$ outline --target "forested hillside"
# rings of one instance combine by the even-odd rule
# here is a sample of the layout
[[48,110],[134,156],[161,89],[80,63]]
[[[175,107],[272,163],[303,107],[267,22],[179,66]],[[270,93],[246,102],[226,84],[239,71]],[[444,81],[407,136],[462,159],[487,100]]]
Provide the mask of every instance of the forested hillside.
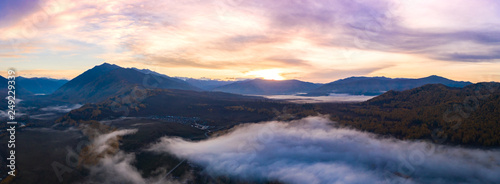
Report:
[[476,146],[500,146],[500,123],[498,117],[500,117],[500,83],[479,83],[461,88],[453,88],[438,84],[432,84],[401,92],[391,91],[385,93],[364,103],[347,105],[331,104],[324,104],[320,105],[323,113],[330,113],[333,120],[339,121],[341,125],[348,126],[376,133],[404,139],[428,139],[436,142]]

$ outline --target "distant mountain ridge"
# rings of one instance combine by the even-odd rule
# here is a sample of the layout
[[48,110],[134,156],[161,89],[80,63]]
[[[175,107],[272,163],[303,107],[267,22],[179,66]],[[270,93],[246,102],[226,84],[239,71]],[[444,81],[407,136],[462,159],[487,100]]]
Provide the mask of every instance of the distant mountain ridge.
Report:
[[226,85],[215,88],[213,91],[218,91],[230,93],[244,94],[261,95],[285,95],[310,92],[309,91],[319,87],[321,85],[297,80],[275,80],[255,79],[252,80],[240,81],[236,82]]
[[[33,93],[22,86],[19,85],[19,77],[16,77],[14,80],[15,84],[14,82],[15,89],[14,90],[17,96],[17,97],[29,95],[33,95]],[[4,97],[7,96],[8,86],[8,79],[2,76],[0,76],[0,91],[3,95],[4,93]],[[22,95],[19,95],[20,94]],[[3,97],[2,98],[3,100]]]
[[[124,91],[129,90],[136,86],[146,89],[169,89],[218,91],[222,92],[231,93],[253,95],[292,95],[297,94],[307,96],[325,96],[331,93],[341,93],[355,95],[379,95],[387,91],[392,90],[400,91],[414,88],[428,84],[442,84],[451,87],[463,87],[473,83],[460,81],[455,81],[438,76],[433,75],[428,77],[416,79],[402,78],[372,77],[351,77],[335,81],[324,85],[296,80],[272,80],[256,79],[241,81],[226,81],[171,77],[147,69],[127,68],[123,68],[117,65],[105,63],[104,64],[96,66],[64,84],[51,95],[51,99],[63,102],[78,103],[98,102]],[[65,81],[53,81],[49,79],[34,78],[40,82],[33,82],[30,87],[34,93],[49,93],[54,90],[55,86]],[[48,87],[41,87],[40,81],[58,83]],[[20,78],[20,80],[29,81],[25,78]]]
[[[8,79],[2,76],[0,76],[0,94],[2,94],[0,100],[0,110],[4,110],[7,109],[8,105],[7,95],[11,95],[13,94],[8,94]],[[19,83],[16,78],[15,82],[13,92],[14,90],[16,99],[19,99],[24,100],[25,98],[33,96],[33,93],[22,86],[18,86],[17,84]]]
[[[2,76],[0,76],[0,93],[3,94],[7,94],[8,89],[7,88],[7,84],[8,80]],[[3,110],[7,108],[7,99],[3,98],[1,99],[0,100],[0,110]]]
[[181,80],[173,78],[147,70],[141,70],[134,68],[123,68],[112,64],[104,63],[104,64],[93,67],[65,84],[51,95],[51,98],[62,101],[65,101],[73,103],[88,103],[101,101],[122,92],[127,91],[135,87],[138,87],[146,89],[156,89],[154,88],[166,89],[201,90]]
[[35,94],[50,94],[55,91],[63,85],[69,81],[70,80],[62,79],[42,78],[27,78],[20,76],[16,78],[17,84],[18,85]]
[[306,96],[325,96],[331,93],[345,93],[355,95],[379,95],[385,92],[390,90],[394,90],[398,91],[411,89],[428,84],[442,84],[446,86],[453,87],[463,87],[472,84],[471,82],[457,81],[450,80],[439,76],[433,75],[428,77],[416,79],[402,78],[371,77],[352,77],[339,80],[326,84],[320,87],[309,92]]
[[7,83],[8,81],[5,77],[1,76],[0,77],[0,90],[2,90],[2,91],[7,89]]
[[198,79],[183,77],[177,77],[177,78],[187,82],[188,83],[204,90],[210,91],[218,87],[219,87],[233,83],[239,81],[226,81],[222,80],[204,79]]

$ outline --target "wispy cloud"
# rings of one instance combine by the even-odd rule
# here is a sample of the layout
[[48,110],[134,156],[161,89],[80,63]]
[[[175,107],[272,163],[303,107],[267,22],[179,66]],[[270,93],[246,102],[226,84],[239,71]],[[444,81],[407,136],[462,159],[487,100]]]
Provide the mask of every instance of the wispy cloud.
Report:
[[75,104],[73,105],[67,105],[55,106],[51,106],[40,108],[41,111],[54,112],[61,113],[65,113],[70,111],[74,109],[77,109],[83,106],[80,104]]
[[[26,61],[34,58],[30,53],[39,53],[35,56],[44,58],[51,54],[74,54],[91,55],[95,58],[128,66],[148,67],[172,75],[185,75],[184,70],[191,69],[192,73],[212,77],[222,73],[226,76],[241,77],[245,71],[279,68],[295,74],[293,78],[306,78],[309,73],[320,72],[327,69],[360,71],[365,68],[384,67],[393,71],[386,75],[399,77],[389,66],[411,64],[411,61],[424,61],[431,64],[438,61],[451,64],[466,62],[471,66],[476,62],[499,63],[498,46],[500,42],[500,3],[493,0],[466,1],[462,0],[455,3],[428,1],[409,2],[392,0],[343,0],[267,1],[263,0],[251,1],[232,0],[218,1],[152,1],[138,0],[110,1],[100,0],[75,2],[67,0],[41,0],[37,7],[24,9],[20,14],[8,13],[9,15],[24,18],[0,25],[1,41],[20,49],[24,43],[42,49],[11,52],[7,50],[1,56],[12,61]],[[475,81],[482,74],[495,72],[490,68],[482,68],[482,72],[475,72]],[[425,70],[408,71],[414,75],[428,76]],[[435,73],[454,78],[456,71]],[[336,78],[331,76],[322,83]],[[16,58],[19,54],[29,58]]]
[[89,158],[92,159],[96,159],[97,163],[90,165],[86,165],[90,172],[83,183],[121,183],[144,184],[163,184],[170,183],[168,184],[185,183],[184,178],[175,180],[164,177],[164,172],[158,174],[158,175],[147,178],[143,177],[141,172],[134,166],[135,160],[135,153],[127,153],[119,149],[118,144],[120,137],[136,133],[138,129],[122,129],[102,134],[98,134],[92,141],[88,148],[86,155],[96,158]]

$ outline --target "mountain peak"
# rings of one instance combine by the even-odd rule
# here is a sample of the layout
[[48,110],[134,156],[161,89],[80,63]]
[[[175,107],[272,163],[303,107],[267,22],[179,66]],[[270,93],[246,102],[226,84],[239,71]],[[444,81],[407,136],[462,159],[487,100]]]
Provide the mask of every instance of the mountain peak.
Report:
[[85,72],[89,72],[93,75],[95,75],[101,73],[106,73],[112,70],[118,69],[119,68],[123,68],[119,66],[114,64],[104,63],[103,64],[94,66],[93,68]]
[[105,62],[102,64],[98,66],[116,66],[118,65],[108,63],[106,62]]
[[448,79],[437,75],[431,75],[427,77],[422,78],[425,79]]
[[93,68],[122,68],[119,66],[114,64],[106,63],[106,62],[100,65],[97,65]]

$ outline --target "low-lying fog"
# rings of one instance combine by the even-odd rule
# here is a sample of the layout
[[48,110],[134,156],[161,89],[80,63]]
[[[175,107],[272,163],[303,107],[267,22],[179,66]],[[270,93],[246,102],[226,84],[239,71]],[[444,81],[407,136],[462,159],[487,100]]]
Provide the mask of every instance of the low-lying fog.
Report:
[[262,97],[279,100],[285,100],[289,102],[296,103],[319,103],[340,102],[361,102],[366,101],[376,96],[355,95],[343,94],[331,94],[328,96],[308,96],[286,95],[262,95]]
[[[16,113],[17,117],[23,116],[28,114],[30,118],[44,120],[53,118],[57,116],[57,114],[66,113],[70,112],[72,110],[77,109],[83,106],[84,105],[78,104],[74,104],[70,105],[63,105],[49,106],[33,110],[34,109],[26,108],[21,108],[21,112],[27,112],[25,113],[20,113],[18,112]],[[8,109],[4,111],[0,110],[0,119],[9,117],[8,113]]]
[[[500,183],[500,150],[484,150],[436,145],[431,143],[414,141],[405,141],[379,137],[373,134],[347,129],[335,127],[335,123],[324,117],[309,117],[303,119],[290,122],[273,121],[254,124],[247,124],[235,127],[227,134],[201,141],[193,142],[174,137],[164,137],[158,142],[148,147],[149,151],[161,153],[169,153],[203,167],[206,173],[216,176],[231,176],[242,180],[257,181],[278,181],[295,184],[309,183],[313,184],[348,183]],[[109,174],[107,182],[133,181],[137,183],[166,183],[165,178],[142,178],[136,169],[130,164],[134,162],[134,153],[119,152],[113,156],[105,157],[92,173]],[[132,133],[136,130],[122,130],[112,135],[123,135]],[[107,139],[111,136],[102,135]]]

